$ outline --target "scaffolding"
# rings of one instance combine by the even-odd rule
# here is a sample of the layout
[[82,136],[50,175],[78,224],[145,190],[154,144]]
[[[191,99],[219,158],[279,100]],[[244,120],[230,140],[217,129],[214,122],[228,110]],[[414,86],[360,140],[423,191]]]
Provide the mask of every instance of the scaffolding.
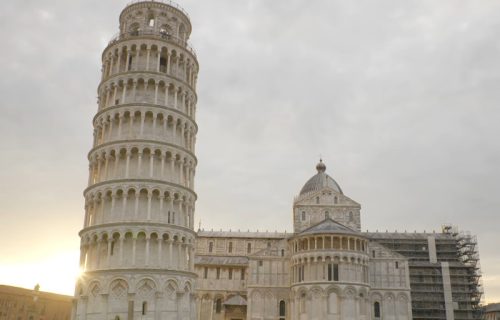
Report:
[[[442,262],[448,262],[453,306],[454,320],[470,320],[481,319],[481,306],[482,290],[477,241],[476,237],[464,232],[459,232],[457,228],[447,225],[442,227],[442,232],[425,233],[393,233],[385,232],[367,233],[368,238],[406,257],[409,264],[413,319],[446,320],[446,303],[445,299]],[[431,261],[428,237],[433,237],[435,241],[437,263]]]
[[473,319],[482,319],[483,311],[482,305],[483,299],[483,286],[481,276],[480,260],[478,250],[477,237],[472,235],[468,232],[460,232],[456,227],[449,225],[445,225],[443,228],[443,233],[451,235],[456,241],[458,259],[464,267],[463,273],[460,276],[463,282],[462,286],[460,286],[460,289],[454,297],[460,303],[469,304],[471,309],[472,309]]

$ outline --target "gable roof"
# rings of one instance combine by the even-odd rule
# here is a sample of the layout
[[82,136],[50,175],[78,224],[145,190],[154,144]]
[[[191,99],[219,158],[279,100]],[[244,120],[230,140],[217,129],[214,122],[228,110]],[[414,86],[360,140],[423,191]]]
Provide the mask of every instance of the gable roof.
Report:
[[281,250],[285,250],[282,247],[275,243],[276,244],[271,245],[271,247],[267,247],[263,249],[257,251],[253,253],[248,255],[249,258],[253,258],[272,257],[282,257],[281,254]]
[[299,233],[299,235],[326,233],[345,234],[349,234],[360,235],[360,233],[346,226],[335,221],[330,218],[327,218],[319,223],[308,228]]
[[237,306],[245,306],[247,305],[247,301],[242,297],[239,295],[235,295],[235,296],[228,298],[224,303],[224,305]]

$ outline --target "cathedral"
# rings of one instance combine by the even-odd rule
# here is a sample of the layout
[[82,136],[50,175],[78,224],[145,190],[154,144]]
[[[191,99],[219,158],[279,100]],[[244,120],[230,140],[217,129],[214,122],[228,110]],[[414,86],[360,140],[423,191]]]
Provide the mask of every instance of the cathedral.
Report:
[[317,172],[303,186],[293,204],[293,216],[294,232],[290,234],[276,233],[216,232],[198,231],[195,270],[198,276],[197,285],[199,300],[200,319],[402,319],[412,319],[408,258],[373,241],[365,234],[360,231],[360,205],[345,195],[336,181],[327,174],[325,165],[321,160],[316,167]]
[[437,320],[480,319],[481,290],[476,237],[445,225],[439,233],[361,232],[361,205],[347,196],[336,181],[329,174],[322,159],[293,200],[293,233],[194,230],[195,193],[194,182],[197,160],[195,153],[197,97],[196,90],[199,66],[196,53],[188,41],[192,27],[188,13],[171,1],[136,1],[126,6],[119,16],[119,33],[111,40],[102,53],[102,78],[98,88],[98,110],[93,120],[94,132],[93,146],[88,155],[89,165],[88,187],[84,190],[85,206],[84,226],[81,231],[80,262],[83,273],[76,284],[72,320],[334,320],[386,319],[391,320],[427,319]]

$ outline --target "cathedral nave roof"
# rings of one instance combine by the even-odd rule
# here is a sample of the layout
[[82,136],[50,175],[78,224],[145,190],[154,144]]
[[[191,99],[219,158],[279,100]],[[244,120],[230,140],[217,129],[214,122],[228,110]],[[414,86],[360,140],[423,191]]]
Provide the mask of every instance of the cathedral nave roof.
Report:
[[350,234],[360,236],[362,234],[344,225],[335,221],[330,218],[324,220],[319,223],[308,228],[299,233],[299,235],[316,234],[328,233],[341,234]]

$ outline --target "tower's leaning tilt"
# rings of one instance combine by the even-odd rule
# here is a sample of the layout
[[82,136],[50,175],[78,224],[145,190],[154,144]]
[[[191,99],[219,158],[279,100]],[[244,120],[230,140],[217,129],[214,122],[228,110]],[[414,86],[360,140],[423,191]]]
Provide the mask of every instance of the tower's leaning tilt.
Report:
[[196,165],[195,146],[197,127],[195,120],[197,96],[196,91],[198,64],[195,53],[187,41],[191,32],[191,23],[186,12],[172,2],[140,1],[128,5],[119,16],[120,31],[109,43],[102,53],[102,79],[98,87],[98,110],[93,120],[94,132],[93,146],[89,153],[89,183],[84,192],[85,202],[84,226],[80,233],[81,241],[81,267],[84,272],[76,286],[73,319],[195,319],[194,284],[194,254],[195,234],[193,224],[196,195],[193,190]]

